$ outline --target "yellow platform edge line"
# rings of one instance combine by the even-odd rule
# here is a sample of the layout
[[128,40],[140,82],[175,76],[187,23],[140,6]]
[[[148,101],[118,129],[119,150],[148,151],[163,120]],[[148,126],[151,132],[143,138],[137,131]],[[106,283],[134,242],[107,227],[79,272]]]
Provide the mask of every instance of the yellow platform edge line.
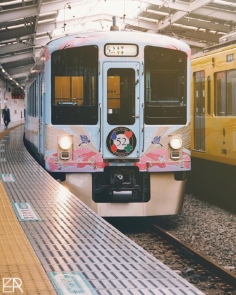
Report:
[[3,184],[0,180],[0,292],[10,292],[15,285],[14,294],[48,294],[46,295],[57,294],[53,287],[53,286],[49,279],[25,234],[17,218],[11,203],[8,197]]

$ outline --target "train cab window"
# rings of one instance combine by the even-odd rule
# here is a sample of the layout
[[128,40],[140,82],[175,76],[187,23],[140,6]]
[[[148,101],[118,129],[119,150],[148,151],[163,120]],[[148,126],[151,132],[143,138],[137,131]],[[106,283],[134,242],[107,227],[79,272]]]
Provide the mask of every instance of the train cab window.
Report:
[[119,125],[121,124],[130,125],[134,124],[135,120],[135,73],[134,69],[128,68],[112,68],[108,70],[107,77],[107,120],[108,124],[113,125]]
[[187,102],[186,96],[187,98],[187,55],[184,53],[177,50],[147,46],[144,51],[145,79],[145,124],[153,125],[178,124],[186,124],[187,112],[186,106]]
[[236,90],[236,70],[227,70],[229,71],[224,71],[215,73],[215,115],[218,116],[236,116],[236,100],[234,99]]
[[95,46],[83,46],[85,47],[74,48],[70,48],[56,51],[52,53],[52,59],[51,63],[52,69],[52,74],[51,78],[52,84],[52,124],[59,125],[67,124],[74,125],[80,124],[83,125],[93,125],[98,123],[98,93],[97,89],[98,71],[98,48]]

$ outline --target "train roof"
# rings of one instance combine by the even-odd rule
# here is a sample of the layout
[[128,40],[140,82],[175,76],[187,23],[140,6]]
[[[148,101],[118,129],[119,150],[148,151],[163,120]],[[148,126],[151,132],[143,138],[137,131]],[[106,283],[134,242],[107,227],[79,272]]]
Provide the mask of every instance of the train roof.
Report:
[[154,34],[141,32],[123,31],[106,31],[108,32],[100,31],[92,31],[94,32],[79,33],[72,35],[65,36],[51,41],[47,44],[49,51],[52,51],[66,48],[96,44],[116,43],[121,44],[137,44],[141,46],[145,46],[147,45],[154,46],[158,46],[166,48],[174,49],[183,51],[189,54],[191,48],[185,43],[175,38],[158,34]]
[[236,41],[231,41],[223,44],[219,44],[216,46],[209,47],[204,50],[193,55],[192,54],[192,58],[193,60],[204,56],[211,56],[216,53],[222,52],[226,50],[233,49],[235,49]]
[[192,59],[197,58],[203,56],[211,55],[214,53],[220,52],[226,49],[235,48],[236,44],[236,30],[225,35],[219,39],[219,44],[212,46],[204,48],[201,52],[199,52],[192,56]]

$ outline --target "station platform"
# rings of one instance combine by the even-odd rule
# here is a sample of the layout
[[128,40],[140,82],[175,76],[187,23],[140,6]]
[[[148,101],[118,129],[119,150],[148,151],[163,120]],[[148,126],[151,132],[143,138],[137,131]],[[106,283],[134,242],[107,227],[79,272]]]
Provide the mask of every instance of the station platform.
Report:
[[177,294],[204,294],[199,290],[125,236],[90,209],[52,177],[32,158],[23,145],[24,124],[4,135],[0,141],[0,294],[48,294],[81,294],[92,295],[99,294],[103,295],[162,294],[170,295]]
[[10,122],[7,128],[5,126],[1,118],[0,127],[0,132],[3,136],[3,133],[7,133],[11,130],[18,126],[22,125],[26,122],[25,121],[24,119],[18,121],[12,122]]

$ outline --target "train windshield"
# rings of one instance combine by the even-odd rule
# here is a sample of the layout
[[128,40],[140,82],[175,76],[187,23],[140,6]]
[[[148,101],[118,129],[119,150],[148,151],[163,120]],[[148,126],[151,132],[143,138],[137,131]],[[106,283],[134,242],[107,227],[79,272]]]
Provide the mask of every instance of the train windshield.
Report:
[[98,119],[98,96],[97,85],[98,75],[97,77],[98,69],[98,48],[95,46],[84,46],[86,47],[64,49],[56,51],[52,53],[52,59],[51,63],[52,67],[52,124],[59,125],[67,124],[71,125],[75,125],[79,124],[84,125],[93,125],[97,123]]
[[187,114],[187,110],[186,106],[187,102],[187,55],[181,51],[157,47],[147,46],[145,49],[145,105],[145,124],[153,125],[178,124],[186,124]]

